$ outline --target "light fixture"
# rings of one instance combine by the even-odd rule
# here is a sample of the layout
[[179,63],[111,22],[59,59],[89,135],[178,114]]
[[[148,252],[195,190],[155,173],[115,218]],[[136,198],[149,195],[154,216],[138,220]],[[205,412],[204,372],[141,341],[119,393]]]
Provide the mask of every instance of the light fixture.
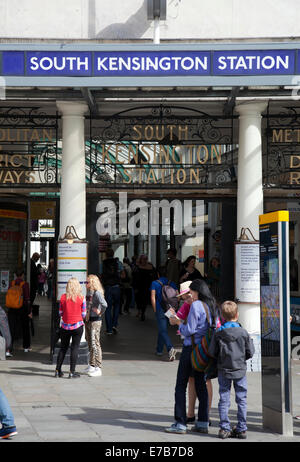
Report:
[[66,240],[68,244],[73,244],[73,243],[75,239],[80,241],[81,239],[79,238],[75,229],[74,226],[67,226],[65,232],[65,234],[62,240]]

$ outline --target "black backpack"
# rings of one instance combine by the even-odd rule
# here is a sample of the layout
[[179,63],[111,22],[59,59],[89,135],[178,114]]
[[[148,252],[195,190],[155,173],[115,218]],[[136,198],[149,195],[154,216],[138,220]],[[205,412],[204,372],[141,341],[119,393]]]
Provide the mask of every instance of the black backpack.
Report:
[[168,309],[172,308],[176,311],[178,309],[179,305],[179,300],[177,296],[179,292],[170,285],[171,280],[170,282],[169,280],[167,284],[163,284],[160,280],[156,280],[161,284],[162,288],[162,307],[165,312],[169,310]]

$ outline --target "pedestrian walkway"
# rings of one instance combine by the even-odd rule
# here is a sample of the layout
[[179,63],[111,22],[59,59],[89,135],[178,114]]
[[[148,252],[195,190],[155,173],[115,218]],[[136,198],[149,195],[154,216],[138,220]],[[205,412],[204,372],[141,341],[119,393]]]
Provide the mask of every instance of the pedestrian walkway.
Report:
[[[175,361],[169,363],[167,354],[161,358],[154,356],[157,334],[156,323],[151,307],[147,309],[145,322],[141,322],[136,316],[135,310],[129,315],[120,316],[119,333],[112,336],[106,336],[102,328],[103,366],[103,377],[92,378],[84,374],[78,379],[69,380],[67,374],[62,378],[54,378],[55,365],[50,363],[50,325],[51,309],[45,297],[39,297],[37,301],[40,305],[40,314],[34,318],[36,334],[33,339],[32,352],[24,353],[20,346],[16,348],[14,357],[5,361],[0,361],[0,387],[5,392],[14,413],[18,434],[12,441],[25,442],[51,442],[55,441],[70,442],[154,442],[158,443],[217,442],[224,444],[229,440],[223,441],[218,438],[218,393],[217,380],[213,381],[214,394],[211,415],[212,424],[207,435],[188,433],[184,435],[165,434],[164,429],[173,422],[174,392],[179,353]],[[248,442],[267,442],[300,441],[300,421],[294,421],[294,437],[287,438],[262,428],[262,417],[260,373],[248,373]],[[300,361],[293,361],[293,401],[294,415],[300,414]],[[176,328],[169,328],[176,349],[181,350],[181,340],[176,334]],[[236,416],[236,407],[233,394],[230,414],[234,425]],[[80,365],[77,369],[81,373],[86,366]],[[62,369],[68,372],[68,365]]]

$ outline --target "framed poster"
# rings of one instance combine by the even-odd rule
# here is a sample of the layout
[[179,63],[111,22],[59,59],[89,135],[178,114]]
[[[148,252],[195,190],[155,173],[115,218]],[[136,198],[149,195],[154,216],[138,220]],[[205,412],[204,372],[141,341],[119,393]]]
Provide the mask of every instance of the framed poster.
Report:
[[260,304],[260,277],[259,254],[259,242],[253,241],[236,241],[234,246],[235,258],[235,299],[241,303],[247,303]]
[[2,270],[1,273],[1,292],[7,292],[8,288],[9,288],[9,271],[7,270]]
[[58,302],[64,292],[65,293],[68,280],[72,277],[76,277],[79,281],[82,287],[82,294],[86,297],[86,285],[88,265],[88,243],[84,241],[83,242],[75,241],[73,243],[69,243],[66,241],[58,241],[57,246],[57,294],[56,298]]

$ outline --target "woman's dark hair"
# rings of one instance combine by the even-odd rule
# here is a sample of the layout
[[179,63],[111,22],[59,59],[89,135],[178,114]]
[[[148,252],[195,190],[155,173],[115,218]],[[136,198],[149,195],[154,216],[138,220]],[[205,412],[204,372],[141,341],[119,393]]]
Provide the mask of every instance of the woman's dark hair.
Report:
[[216,301],[209,288],[205,281],[200,279],[195,279],[190,285],[190,289],[195,291],[198,292],[198,299],[203,302],[207,304],[211,312],[212,317],[215,317],[217,313],[217,308]]
[[196,261],[196,257],[193,255],[192,255],[188,257],[183,264],[184,268],[185,267],[189,264],[191,260],[195,259]]

